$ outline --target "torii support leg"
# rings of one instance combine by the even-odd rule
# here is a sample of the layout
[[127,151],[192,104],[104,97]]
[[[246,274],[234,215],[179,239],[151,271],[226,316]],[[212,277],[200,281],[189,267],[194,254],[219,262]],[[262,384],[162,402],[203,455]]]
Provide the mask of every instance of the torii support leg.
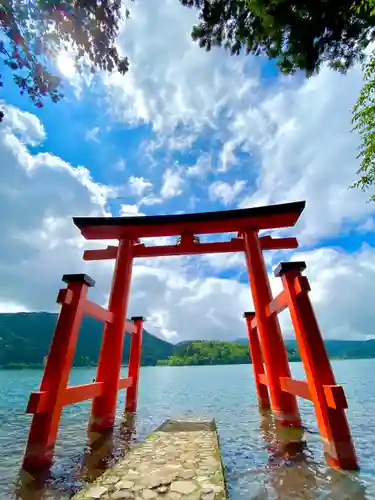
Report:
[[305,262],[290,262],[280,264],[275,271],[275,276],[281,277],[286,294],[291,317],[297,340],[301,357],[306,373],[308,386],[314,406],[320,432],[323,442],[326,459],[328,464],[334,467],[349,470],[359,469],[354,447],[345,413],[347,406],[345,395],[341,386],[336,385],[335,379],[320,330],[309,298],[308,293],[310,289],[307,278],[301,275],[301,271],[306,268]]
[[259,333],[263,357],[265,364],[267,379],[273,411],[277,422],[281,425],[287,427],[301,427],[301,422],[296,399],[294,395],[282,391],[280,377],[291,377],[287,354],[276,315],[269,314],[268,307],[272,300],[272,295],[262,251],[257,232],[253,230],[247,230],[243,235],[245,246],[245,254],[247,266]]
[[245,312],[244,317],[246,321],[248,332],[249,350],[253,367],[258,401],[260,410],[268,410],[271,408],[268,394],[267,386],[261,382],[262,376],[265,377],[264,367],[261,349],[258,336],[256,329],[252,327],[251,322],[255,317],[255,312]]
[[112,427],[115,421],[117,397],[119,382],[126,322],[126,315],[130,288],[133,256],[133,240],[128,239],[124,239],[119,242],[118,251],[114,271],[108,309],[113,314],[111,323],[106,323],[104,328],[102,345],[100,353],[97,373],[96,382],[104,382],[105,387],[103,395],[96,397],[93,401],[90,425],[90,431],[100,432]]
[[60,291],[58,302],[62,301],[62,308],[58,318],[40,389],[41,392],[46,392],[49,396],[46,411],[35,412],[31,425],[22,468],[30,472],[48,468],[52,465],[54,448],[56,440],[64,397],[68,382],[83,314],[83,308],[89,286],[94,286],[94,280],[83,274],[78,275],[64,275],[63,279],[68,285],[67,289]]
[[126,412],[135,413],[137,406],[137,399],[139,375],[141,359],[142,339],[144,317],[132,317],[131,319],[134,323],[137,331],[132,335],[130,349],[128,373],[128,377],[132,379],[132,385],[128,389],[126,395]]

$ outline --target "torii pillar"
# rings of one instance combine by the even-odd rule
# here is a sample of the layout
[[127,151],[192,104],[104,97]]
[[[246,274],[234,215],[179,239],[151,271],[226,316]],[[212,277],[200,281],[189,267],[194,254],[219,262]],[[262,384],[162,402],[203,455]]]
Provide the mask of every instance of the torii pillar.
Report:
[[291,377],[287,353],[282,336],[277,316],[270,313],[269,306],[273,299],[262,250],[257,231],[249,230],[243,232],[245,247],[245,255],[250,284],[255,310],[263,357],[266,365],[267,383],[269,388],[272,405],[276,420],[285,427],[301,427],[301,420],[295,395],[282,391],[280,377]]

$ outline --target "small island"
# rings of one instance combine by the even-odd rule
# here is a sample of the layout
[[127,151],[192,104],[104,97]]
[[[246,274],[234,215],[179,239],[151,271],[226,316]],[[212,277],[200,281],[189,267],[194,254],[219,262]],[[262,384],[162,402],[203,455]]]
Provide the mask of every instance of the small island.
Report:
[[[159,360],[158,365],[176,366],[195,365],[217,365],[240,364],[245,364],[251,362],[250,358],[248,345],[236,342],[214,341],[195,341],[178,344],[175,349],[174,353],[164,360]],[[300,361],[300,357],[294,349],[287,349],[289,361]]]

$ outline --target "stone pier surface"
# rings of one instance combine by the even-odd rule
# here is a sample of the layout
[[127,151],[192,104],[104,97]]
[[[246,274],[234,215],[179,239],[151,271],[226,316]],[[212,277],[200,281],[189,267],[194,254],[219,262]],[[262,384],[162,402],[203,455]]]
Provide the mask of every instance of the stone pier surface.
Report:
[[108,470],[99,478],[74,496],[74,500],[108,499],[117,500],[155,500],[159,499],[172,500],[226,500],[226,491],[215,421],[182,421],[176,420],[166,422],[143,442],[136,446],[120,461]]

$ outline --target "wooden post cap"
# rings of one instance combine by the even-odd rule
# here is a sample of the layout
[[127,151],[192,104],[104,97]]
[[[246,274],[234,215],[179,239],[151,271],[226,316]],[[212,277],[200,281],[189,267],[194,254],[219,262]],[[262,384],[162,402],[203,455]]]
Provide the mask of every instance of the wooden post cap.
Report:
[[95,285],[95,280],[86,274],[64,274],[61,280],[68,284],[71,283],[76,282],[85,284],[89,287],[94,287]]
[[244,311],[243,316],[245,319],[250,318],[256,317],[255,316],[255,312],[245,312]]
[[303,261],[299,261],[297,262],[282,262],[278,265],[274,271],[275,278],[276,277],[280,277],[284,274],[289,271],[299,271],[301,272],[305,270],[307,266],[305,262]]

